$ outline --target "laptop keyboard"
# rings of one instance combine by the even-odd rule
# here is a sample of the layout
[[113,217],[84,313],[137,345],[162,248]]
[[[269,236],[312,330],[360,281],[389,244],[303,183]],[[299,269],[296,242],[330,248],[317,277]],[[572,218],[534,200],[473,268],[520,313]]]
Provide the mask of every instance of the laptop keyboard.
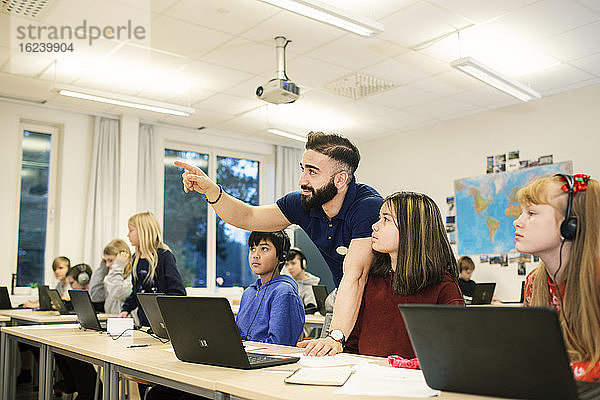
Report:
[[591,382],[586,382],[576,381],[576,386],[578,394],[578,398],[581,400],[585,400],[600,399],[600,384]]
[[269,361],[273,359],[273,358],[266,355],[253,353],[247,353],[248,359],[250,364],[257,364]]

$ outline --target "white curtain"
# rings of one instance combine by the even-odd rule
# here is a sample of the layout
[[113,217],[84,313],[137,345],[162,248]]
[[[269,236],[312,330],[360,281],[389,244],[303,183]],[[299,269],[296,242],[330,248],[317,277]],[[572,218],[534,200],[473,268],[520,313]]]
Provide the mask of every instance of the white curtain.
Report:
[[159,196],[160,192],[157,187],[159,180],[160,169],[162,166],[162,158],[158,150],[156,134],[153,125],[140,124],[139,131],[138,154],[137,205],[137,212],[149,211],[153,212],[158,218],[162,213],[159,209],[160,201]]
[[84,261],[94,267],[102,255],[103,246],[118,235],[119,191],[120,161],[120,137],[119,120],[96,116],[89,190],[85,232]]
[[275,182],[275,194],[277,199],[290,192],[299,190],[298,182],[300,175],[300,163],[302,158],[303,150],[301,149],[277,145],[276,161]]

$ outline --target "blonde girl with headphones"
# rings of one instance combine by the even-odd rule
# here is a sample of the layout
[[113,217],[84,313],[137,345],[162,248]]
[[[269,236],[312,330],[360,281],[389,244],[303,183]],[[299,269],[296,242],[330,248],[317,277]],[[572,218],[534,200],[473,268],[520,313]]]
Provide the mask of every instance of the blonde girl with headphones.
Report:
[[575,378],[584,381],[600,381],[600,188],[600,183],[587,175],[579,174],[573,176],[560,174],[555,176],[540,178],[517,192],[523,213],[514,222],[517,251],[538,256],[542,261],[539,267],[526,276],[524,306],[551,306],[559,313],[562,330]]
[[130,294],[132,290],[131,272],[132,268],[132,263],[131,252],[129,247],[123,239],[113,239],[105,247],[103,251],[103,256],[100,265],[95,269],[90,281],[90,295],[93,302],[104,302],[104,309],[107,314],[120,314],[122,306],[125,300]]
[[176,261],[174,256],[167,245],[163,241],[160,226],[156,218],[152,212],[143,212],[131,216],[128,221],[128,237],[131,243],[135,248],[132,265],[132,290],[121,308],[121,317],[128,317],[136,307],[140,325],[149,326],[149,323],[137,300],[137,293],[161,293],[171,295],[186,295],[185,289],[182,278],[177,268]]

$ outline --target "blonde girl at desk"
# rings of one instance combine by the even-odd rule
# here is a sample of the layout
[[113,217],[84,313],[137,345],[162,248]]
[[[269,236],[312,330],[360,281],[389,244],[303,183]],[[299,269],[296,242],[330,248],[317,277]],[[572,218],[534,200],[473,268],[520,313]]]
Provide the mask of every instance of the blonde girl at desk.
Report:
[[[518,191],[518,197],[522,210],[521,216],[514,221],[517,251],[538,256],[542,261],[539,267],[530,273],[526,280],[524,306],[551,306],[559,313],[562,330],[575,378],[584,381],[600,381],[600,199],[600,183],[587,175],[579,174],[573,176],[560,174],[550,177],[540,178]],[[543,341],[543,331],[539,338]]]

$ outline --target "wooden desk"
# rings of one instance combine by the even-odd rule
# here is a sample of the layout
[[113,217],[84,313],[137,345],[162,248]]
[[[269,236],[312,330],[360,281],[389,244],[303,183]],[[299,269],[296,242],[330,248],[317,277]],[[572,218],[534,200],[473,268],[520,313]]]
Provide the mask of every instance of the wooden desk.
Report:
[[10,323],[10,317],[6,316],[0,315],[0,326],[6,326],[9,321]]
[[[0,310],[0,316],[9,317],[12,325],[37,325],[54,324],[75,323],[78,321],[76,315],[61,315],[56,311],[34,311],[31,309],[14,309],[10,310]],[[117,317],[116,315],[102,314],[97,314],[99,320],[105,320],[111,317]]]
[[[336,388],[329,387],[284,384],[283,380],[286,373],[297,368],[294,364],[249,371],[182,362],[177,359],[168,344],[162,344],[142,332],[134,332],[133,337],[123,337],[118,340],[113,340],[105,334],[90,331],[84,332],[66,325],[59,326],[34,326],[2,328],[1,335],[4,350],[12,351],[10,344],[17,341],[33,342],[40,346],[40,364],[42,373],[40,373],[40,399],[50,399],[52,388],[52,380],[51,369],[54,353],[62,354],[96,364],[102,367],[104,400],[118,400],[118,382],[119,372],[167,386],[217,399],[229,399],[231,395],[252,399],[289,400],[303,398],[314,400],[356,400],[361,397],[334,394]],[[10,382],[14,382],[14,372],[8,364],[3,373],[2,399],[11,399]],[[443,393],[440,398],[446,400],[490,400],[493,398],[463,394]],[[299,348],[261,344],[259,345],[279,354],[302,352]],[[150,344],[148,348],[127,348],[131,344]],[[2,356],[2,364],[6,366],[7,356],[3,350]],[[377,362],[385,364],[387,360],[374,358]],[[378,397],[378,400],[387,400],[391,398]],[[393,397],[398,400],[403,398]]]

